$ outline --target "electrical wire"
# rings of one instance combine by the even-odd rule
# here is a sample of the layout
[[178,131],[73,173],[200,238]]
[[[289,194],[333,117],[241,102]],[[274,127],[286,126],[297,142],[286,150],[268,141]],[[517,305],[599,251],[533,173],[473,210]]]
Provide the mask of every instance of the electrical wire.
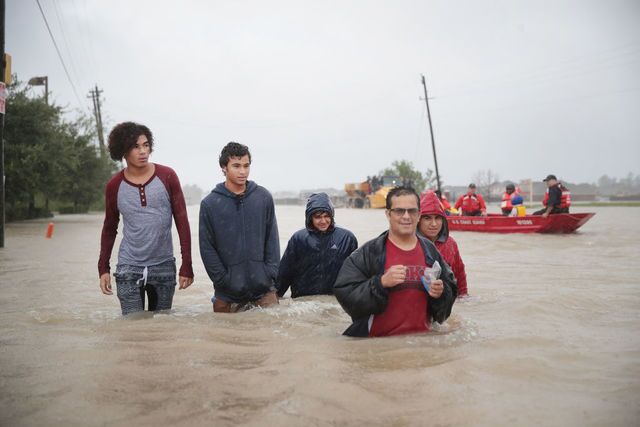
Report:
[[64,61],[59,48],[57,44],[48,22],[39,0],[35,0],[39,8],[47,29],[55,48],[66,75],[74,93],[80,107],[83,105],[81,101],[74,83],[71,78],[70,74]]
[[81,76],[84,74],[78,72],[79,68],[76,66],[76,62],[68,41],[66,34],[64,22],[63,23],[64,17],[61,17],[59,10],[57,1],[53,1],[54,9],[60,32],[62,34],[62,38],[65,49],[66,47],[67,56],[69,60],[71,70],[75,78],[75,80],[80,82],[81,86],[83,82]]
[[92,40],[93,38],[89,23],[90,16],[87,10],[86,4],[86,0],[82,2],[82,10],[76,6],[76,0],[72,0],[72,4],[76,13],[76,16],[84,16],[77,28],[85,51],[86,57],[89,63],[89,67],[91,70],[91,74],[95,76],[101,76],[101,68],[97,65],[98,63],[94,54],[94,49]]

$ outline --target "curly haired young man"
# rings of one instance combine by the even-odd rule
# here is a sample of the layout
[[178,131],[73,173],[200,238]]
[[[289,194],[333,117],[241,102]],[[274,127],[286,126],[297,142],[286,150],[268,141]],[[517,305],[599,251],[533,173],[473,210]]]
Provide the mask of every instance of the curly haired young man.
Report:
[[123,236],[119,249],[117,266],[114,276],[123,315],[144,311],[146,293],[149,311],[171,309],[176,283],[176,265],[174,257],[171,230],[173,217],[179,235],[182,258],[182,263],[179,273],[179,289],[185,289],[193,283],[190,232],[185,201],[178,177],[171,168],[148,161],[153,150],[153,135],[147,126],[131,122],[117,124],[109,136],[108,147],[111,158],[117,161],[126,160],[126,168],[115,174],[105,186],[105,216],[101,238],[101,247],[98,265],[101,291],[107,295],[112,295],[109,263],[121,215],[123,222]]

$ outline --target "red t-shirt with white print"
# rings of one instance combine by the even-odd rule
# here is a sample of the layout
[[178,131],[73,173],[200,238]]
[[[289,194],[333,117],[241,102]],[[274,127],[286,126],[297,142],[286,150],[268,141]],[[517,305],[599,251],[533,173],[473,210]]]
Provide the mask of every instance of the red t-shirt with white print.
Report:
[[406,251],[398,247],[387,238],[386,249],[385,273],[392,265],[404,265],[407,269],[407,276],[404,282],[392,288],[387,288],[389,292],[388,304],[384,312],[378,315],[374,315],[369,331],[369,336],[384,336],[423,332],[429,331],[430,322],[428,314],[427,294],[419,278],[424,274],[424,270],[427,266],[423,249],[419,241],[413,249]]

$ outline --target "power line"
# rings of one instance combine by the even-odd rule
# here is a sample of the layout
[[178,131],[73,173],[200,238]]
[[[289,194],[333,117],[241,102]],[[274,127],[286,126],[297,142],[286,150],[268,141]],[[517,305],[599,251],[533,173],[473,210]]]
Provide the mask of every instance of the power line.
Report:
[[76,62],[68,41],[65,30],[65,26],[61,17],[58,6],[57,1],[53,1],[54,9],[56,17],[58,23],[64,46],[66,49],[70,65],[71,70],[73,73],[76,80],[80,82],[81,86],[83,82],[81,76],[83,73],[78,72],[79,68],[76,66]]
[[70,75],[57,44],[43,10],[39,0],[35,0],[39,8],[44,21],[48,31],[57,53],[66,75],[74,93],[80,107],[83,106],[79,96],[75,86],[72,80]]
[[512,89],[521,87],[528,88],[534,85],[542,85],[553,84],[563,80],[600,72],[613,68],[619,69],[637,62],[640,58],[640,44],[634,42],[596,52],[577,55],[563,60],[545,64],[528,72],[516,74],[508,73],[502,75],[476,81],[466,88],[457,86],[453,91],[445,88],[437,98],[446,98],[471,95],[496,90]]
[[[79,37],[82,41],[82,45],[87,59],[88,66],[90,69],[92,75],[99,75],[99,67],[97,66],[97,62],[93,53],[94,49],[91,40],[91,31],[88,23],[89,17],[86,7],[86,0],[83,4],[83,13],[77,6],[75,0],[72,0],[72,4],[74,8],[76,16],[80,18],[84,15],[84,19],[76,20]],[[86,32],[86,35],[82,34]]]

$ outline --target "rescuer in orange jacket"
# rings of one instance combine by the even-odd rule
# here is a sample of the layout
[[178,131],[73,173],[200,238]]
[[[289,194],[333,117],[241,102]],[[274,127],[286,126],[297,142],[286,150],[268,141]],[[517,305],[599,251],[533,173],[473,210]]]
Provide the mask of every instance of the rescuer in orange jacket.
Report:
[[467,216],[486,216],[486,205],[484,199],[480,194],[476,194],[476,185],[472,182],[468,187],[467,194],[460,196],[456,202],[454,207],[460,211],[460,215]]
[[546,183],[548,188],[542,203],[546,207],[538,211],[534,212],[534,215],[542,215],[544,218],[551,214],[569,213],[569,208],[571,204],[571,200],[570,191],[561,183],[557,179],[555,175],[550,174],[542,181]]
[[510,215],[513,209],[513,205],[512,198],[520,194],[517,192],[515,185],[510,183],[506,186],[506,190],[502,197],[501,207],[502,213],[505,217],[506,216]]

